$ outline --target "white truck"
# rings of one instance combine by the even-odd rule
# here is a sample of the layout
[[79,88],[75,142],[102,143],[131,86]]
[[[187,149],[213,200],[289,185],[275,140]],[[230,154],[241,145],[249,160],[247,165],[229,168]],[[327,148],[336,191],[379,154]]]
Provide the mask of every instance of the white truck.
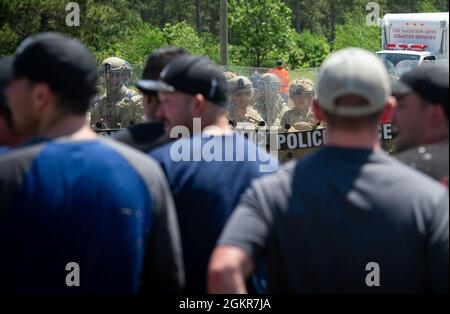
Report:
[[449,12],[441,12],[439,13],[419,13],[397,14],[386,14],[383,19],[378,20],[382,30],[382,50],[377,53],[384,63],[390,73],[395,76],[399,76],[413,67],[417,66],[424,62],[439,62],[448,64],[449,60]]

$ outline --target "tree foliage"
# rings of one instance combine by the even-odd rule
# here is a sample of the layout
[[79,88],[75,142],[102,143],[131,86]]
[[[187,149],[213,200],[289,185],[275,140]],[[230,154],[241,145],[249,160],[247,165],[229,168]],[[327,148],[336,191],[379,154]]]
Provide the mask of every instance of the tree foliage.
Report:
[[[116,55],[127,59],[132,63],[142,64],[150,52],[157,48],[172,45],[179,45],[196,54],[207,55],[218,63],[219,59],[219,0],[76,0],[80,7],[80,27],[70,27],[65,24],[67,0],[0,0],[0,55],[13,54],[19,43],[29,35],[44,31],[57,31],[76,37],[88,46],[96,56],[98,61],[110,55]],[[359,46],[373,51],[378,49],[380,42],[380,29],[365,25],[365,7],[369,0],[229,0],[229,56],[231,65],[244,66],[262,66],[271,67],[276,59],[282,59],[292,68],[318,66],[329,51],[349,46]],[[381,10],[381,16],[387,13],[427,12],[448,11],[449,3],[445,0],[378,0]]]

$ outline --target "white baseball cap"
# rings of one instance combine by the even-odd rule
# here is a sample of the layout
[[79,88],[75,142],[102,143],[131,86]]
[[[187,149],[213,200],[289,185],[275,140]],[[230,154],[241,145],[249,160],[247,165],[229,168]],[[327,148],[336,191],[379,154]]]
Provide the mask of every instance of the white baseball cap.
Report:
[[[330,55],[324,62],[319,70],[318,79],[318,83],[316,89],[317,100],[321,108],[326,112],[340,116],[347,116],[352,117],[365,116],[382,111],[386,104],[391,93],[391,88],[388,73],[380,59],[374,54],[363,49],[357,48],[347,48],[338,51]],[[368,101],[367,105],[357,106],[348,106],[342,105],[336,106],[336,101],[338,98],[347,95],[356,95],[362,97]]]

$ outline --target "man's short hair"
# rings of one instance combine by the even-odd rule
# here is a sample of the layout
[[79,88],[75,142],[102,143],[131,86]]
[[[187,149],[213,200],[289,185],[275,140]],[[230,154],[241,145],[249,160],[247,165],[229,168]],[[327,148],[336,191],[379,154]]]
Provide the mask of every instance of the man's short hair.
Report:
[[145,82],[149,80],[158,80],[161,72],[167,64],[177,57],[181,55],[190,54],[184,48],[174,47],[169,47],[167,48],[161,48],[156,50],[148,57],[142,76],[142,80],[138,81],[137,86],[142,93],[152,95],[156,95],[157,91],[148,86]]
[[176,57],[185,54],[189,54],[184,48],[174,47],[169,47],[167,48],[162,48],[158,49],[151,54],[149,56],[146,62],[146,66],[145,67],[142,75],[143,79],[155,80],[158,79],[161,72],[166,65]]
[[[336,128],[347,131],[352,132],[357,132],[361,130],[375,127],[379,122],[380,117],[382,113],[378,112],[363,116],[353,117],[341,116],[324,111],[325,119],[326,117],[327,125],[331,128]],[[336,101],[338,107],[341,103],[339,97]],[[361,98],[362,102],[367,102],[367,100],[359,96],[355,96]]]

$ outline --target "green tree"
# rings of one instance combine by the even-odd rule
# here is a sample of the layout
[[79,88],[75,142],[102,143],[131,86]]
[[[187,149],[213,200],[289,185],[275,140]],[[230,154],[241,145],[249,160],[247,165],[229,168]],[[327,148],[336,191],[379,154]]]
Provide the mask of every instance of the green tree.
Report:
[[241,47],[233,50],[239,53],[241,58],[248,61],[253,66],[259,67],[266,64],[266,62],[278,55],[276,58],[289,55],[289,51],[293,52],[299,49],[293,46],[293,35],[294,31],[290,25],[291,21],[291,10],[280,0],[246,0],[244,1],[232,0],[229,3],[229,15],[231,34],[231,44]]
[[336,31],[336,35],[333,47],[333,50],[337,50],[348,47],[359,47],[375,52],[381,49],[381,31],[379,27],[366,25],[366,16],[361,12],[353,12],[347,15],[345,24],[338,25]]
[[318,34],[312,34],[309,30],[305,30],[296,36],[296,40],[297,46],[301,48],[304,53],[304,59],[303,57],[302,67],[306,68],[319,67],[323,61],[327,56],[330,52],[330,46],[325,36]]

